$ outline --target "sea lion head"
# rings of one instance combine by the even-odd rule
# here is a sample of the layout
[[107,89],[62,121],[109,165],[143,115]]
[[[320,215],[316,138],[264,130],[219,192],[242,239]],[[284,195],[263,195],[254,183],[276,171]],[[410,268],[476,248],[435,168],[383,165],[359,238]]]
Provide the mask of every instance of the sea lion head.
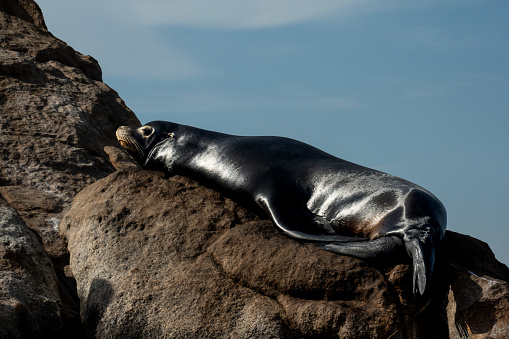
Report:
[[126,126],[120,126],[116,132],[116,136],[120,144],[139,164],[143,166],[152,148],[162,141],[167,139],[173,137],[172,133],[163,132],[164,129],[158,128],[159,127],[157,123],[150,123],[141,127],[137,128]]

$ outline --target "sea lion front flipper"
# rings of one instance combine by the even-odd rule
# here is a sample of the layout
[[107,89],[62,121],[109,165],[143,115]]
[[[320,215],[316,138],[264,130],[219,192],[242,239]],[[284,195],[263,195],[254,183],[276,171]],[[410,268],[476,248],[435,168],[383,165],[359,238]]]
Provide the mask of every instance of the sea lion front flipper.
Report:
[[304,208],[298,209],[293,205],[284,200],[279,201],[275,199],[269,199],[264,197],[260,197],[255,201],[262,207],[272,220],[277,228],[283,233],[288,236],[300,240],[318,242],[358,242],[367,241],[367,238],[359,237],[344,236],[333,233],[329,233],[326,228],[322,225],[324,221],[319,218]]

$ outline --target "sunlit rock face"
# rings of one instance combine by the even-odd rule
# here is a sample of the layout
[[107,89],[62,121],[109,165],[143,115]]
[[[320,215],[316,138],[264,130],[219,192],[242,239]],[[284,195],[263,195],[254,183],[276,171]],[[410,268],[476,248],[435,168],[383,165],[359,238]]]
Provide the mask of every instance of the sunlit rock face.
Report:
[[37,4],[30,0],[8,0],[0,2],[0,228],[0,338],[79,335],[83,333],[80,322],[79,307],[73,280],[65,276],[64,269],[69,255],[66,246],[59,236],[59,224],[75,194],[88,185],[114,171],[108,156],[103,150],[104,146],[117,147],[113,132],[121,124],[139,124],[138,120],[113,90],[101,82],[101,69],[92,57],[82,55],[47,31],[42,14]]

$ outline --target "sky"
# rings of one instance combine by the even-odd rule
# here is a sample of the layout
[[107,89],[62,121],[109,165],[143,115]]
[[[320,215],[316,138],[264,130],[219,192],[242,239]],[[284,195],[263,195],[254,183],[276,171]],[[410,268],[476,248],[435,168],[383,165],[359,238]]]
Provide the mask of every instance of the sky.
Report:
[[155,120],[165,120],[221,132],[240,135],[279,135],[301,140],[346,160],[402,177],[428,189],[444,203],[448,213],[448,229],[475,237],[488,243],[499,261],[509,264],[509,108],[509,2],[505,0],[376,1],[372,0],[214,0],[87,0],[38,0],[49,30],[82,54],[92,55],[102,67],[104,81],[117,92],[143,123]]

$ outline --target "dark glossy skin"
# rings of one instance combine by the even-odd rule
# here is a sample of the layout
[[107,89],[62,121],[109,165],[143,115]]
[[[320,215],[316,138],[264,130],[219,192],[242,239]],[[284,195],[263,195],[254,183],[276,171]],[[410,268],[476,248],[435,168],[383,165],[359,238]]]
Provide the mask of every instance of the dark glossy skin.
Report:
[[304,143],[292,139],[279,137],[242,137],[213,132],[168,122],[150,122],[137,130],[121,126],[117,132],[117,137],[123,146],[146,168],[159,169],[193,178],[247,204],[254,203],[263,209],[271,218],[278,229],[286,235],[300,240],[317,242],[323,249],[364,259],[375,259],[404,247],[414,263],[414,292],[424,293],[427,282],[432,273],[436,246],[441,240],[446,228],[446,212],[441,202],[424,188],[403,179],[345,161]]

